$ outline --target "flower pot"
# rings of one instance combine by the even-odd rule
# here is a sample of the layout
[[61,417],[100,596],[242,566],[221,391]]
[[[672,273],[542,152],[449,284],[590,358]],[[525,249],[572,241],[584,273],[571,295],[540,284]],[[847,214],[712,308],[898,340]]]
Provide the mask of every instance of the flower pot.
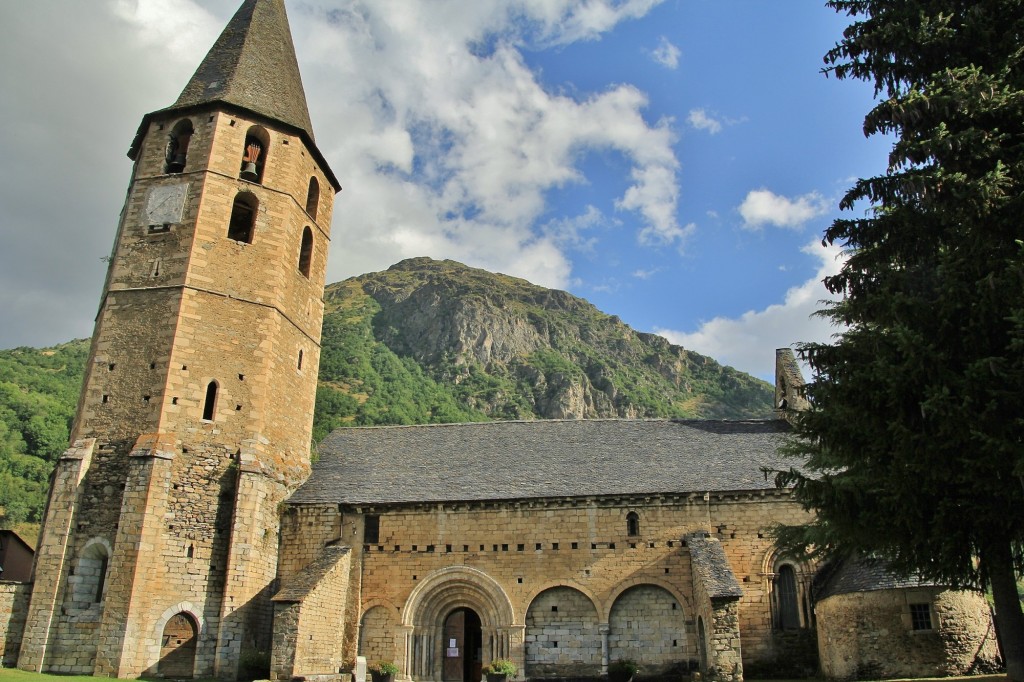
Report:
[[486,676],[487,682],[506,682],[508,676],[503,673],[487,673]]
[[393,682],[393,674],[387,673],[371,672],[371,677],[373,682]]

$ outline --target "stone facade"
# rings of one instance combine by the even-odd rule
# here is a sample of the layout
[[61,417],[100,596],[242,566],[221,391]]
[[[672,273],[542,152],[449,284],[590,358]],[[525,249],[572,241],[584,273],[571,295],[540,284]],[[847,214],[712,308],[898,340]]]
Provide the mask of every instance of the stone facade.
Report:
[[[915,677],[942,677],[994,671],[998,652],[995,634],[985,598],[978,592],[948,590],[938,586],[868,591],[830,596],[816,604],[817,623],[821,668],[826,676],[836,679],[869,679]],[[915,625],[911,610],[916,607],[927,613],[930,627]]]
[[[481,620],[483,664],[495,657],[512,657],[527,677],[598,677],[610,661],[625,657],[640,661],[648,675],[679,674],[702,660],[697,633],[697,617],[703,615],[709,633],[703,658],[727,679],[742,678],[738,632],[744,631],[744,655],[756,657],[771,654],[770,606],[761,569],[775,552],[764,531],[768,524],[801,521],[807,518],[785,491],[764,491],[753,494],[712,494],[706,502],[701,496],[651,496],[633,499],[594,498],[353,508],[314,505],[288,506],[282,526],[281,581],[286,584],[330,542],[352,547],[350,590],[360,597],[362,618],[345,626],[359,631],[346,636],[346,651],[365,655],[370,660],[394,660],[412,679],[439,679],[447,648],[441,638],[445,617],[457,608],[472,608]],[[717,548],[736,591],[724,595],[717,584],[708,589],[697,589],[687,534],[695,532]],[[368,516],[375,518],[377,537],[371,545],[363,535]],[[639,517],[638,533],[632,537],[626,519],[631,512]]]
[[0,581],[0,664],[4,667],[12,667],[17,661],[24,629],[24,625],[31,588],[30,584],[7,581]]

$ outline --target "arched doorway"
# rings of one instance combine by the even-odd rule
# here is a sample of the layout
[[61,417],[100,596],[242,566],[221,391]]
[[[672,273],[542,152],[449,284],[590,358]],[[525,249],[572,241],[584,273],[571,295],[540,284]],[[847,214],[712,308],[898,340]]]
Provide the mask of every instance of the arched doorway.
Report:
[[[410,594],[401,612],[401,627],[405,630],[404,645],[404,673],[414,680],[459,681],[480,679],[480,670],[478,666],[472,677],[465,677],[465,666],[461,675],[453,671],[452,678],[448,678],[445,667],[451,637],[445,637],[445,630],[450,615],[460,611],[473,614],[473,630],[479,627],[481,653],[478,662],[487,663],[497,658],[513,657],[512,648],[515,618],[511,601],[498,583],[479,569],[463,566],[450,566],[433,572],[422,579]],[[459,647],[461,657],[466,646],[464,642]],[[523,663],[521,659],[514,661],[521,668]]]
[[198,626],[191,615],[182,612],[176,614],[169,619],[164,628],[162,636],[160,658],[158,664],[158,674],[163,677],[174,678],[192,678],[194,673],[195,656],[197,642]]
[[445,618],[443,639],[444,649],[443,678],[444,682],[480,682],[482,677],[482,658],[483,648],[481,622],[478,614],[470,608],[465,607],[454,610]]

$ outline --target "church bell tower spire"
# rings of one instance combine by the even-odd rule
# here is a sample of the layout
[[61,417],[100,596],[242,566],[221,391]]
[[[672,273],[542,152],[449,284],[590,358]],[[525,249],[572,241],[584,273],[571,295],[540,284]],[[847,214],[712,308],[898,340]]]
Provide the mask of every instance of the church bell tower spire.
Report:
[[145,115],[129,151],[135,167],[117,231],[69,449],[57,465],[37,556],[35,579],[19,661],[23,669],[123,677],[145,676],[234,678],[244,653],[270,650],[270,587],[277,563],[278,506],[307,475],[323,313],[323,296],[333,199],[340,186],[315,143],[283,0],[245,0],[173,105]]

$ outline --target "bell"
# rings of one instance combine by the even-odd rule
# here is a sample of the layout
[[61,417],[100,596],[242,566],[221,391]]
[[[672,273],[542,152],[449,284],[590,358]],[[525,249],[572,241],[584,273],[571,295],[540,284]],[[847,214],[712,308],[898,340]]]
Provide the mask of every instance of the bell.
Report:
[[169,163],[168,168],[169,172],[174,173],[180,173],[184,168],[186,160],[186,156],[183,154],[176,154],[171,162]]
[[258,173],[256,165],[254,162],[246,162],[246,163],[240,175],[241,178],[250,181],[254,182],[258,180]]

